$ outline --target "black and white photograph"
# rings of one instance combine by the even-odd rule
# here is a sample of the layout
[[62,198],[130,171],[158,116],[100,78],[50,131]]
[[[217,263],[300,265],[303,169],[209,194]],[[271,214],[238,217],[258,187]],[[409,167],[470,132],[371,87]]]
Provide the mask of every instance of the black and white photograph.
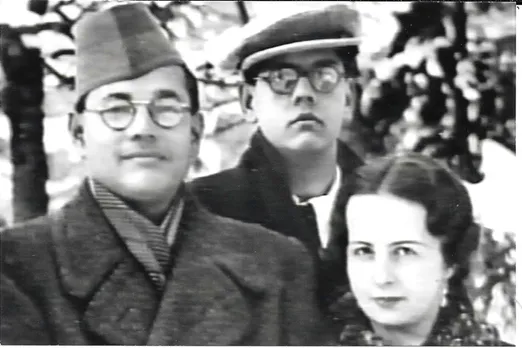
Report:
[[516,346],[517,313],[522,307],[516,292],[516,241],[520,226],[520,170],[516,156],[516,19],[519,9],[515,2],[409,1],[250,1],[0,0],[0,345],[238,346]]

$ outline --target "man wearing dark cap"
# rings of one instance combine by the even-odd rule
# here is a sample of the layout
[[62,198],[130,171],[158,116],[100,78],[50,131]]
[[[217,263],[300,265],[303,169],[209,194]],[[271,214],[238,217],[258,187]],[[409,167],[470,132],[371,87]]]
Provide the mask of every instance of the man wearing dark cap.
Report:
[[126,4],[87,15],[79,22],[76,34],[78,49],[77,88],[78,92],[77,113],[70,122],[73,135],[84,156],[87,177],[77,196],[56,213],[4,230],[1,235],[1,324],[0,339],[2,344],[127,345],[298,345],[318,344],[321,322],[318,306],[314,301],[314,278],[312,260],[302,246],[262,227],[213,215],[201,207],[183,183],[192,159],[197,153],[201,123],[198,114],[197,82],[144,4]]
[[356,57],[359,43],[359,18],[356,12],[344,5],[333,5],[322,9],[298,13],[275,21],[258,31],[253,30],[223,63],[223,68],[239,68],[245,81],[240,92],[243,111],[257,118],[259,127],[246,151],[235,168],[195,180],[192,185],[202,201],[215,213],[244,221],[257,223],[287,236],[298,238],[315,258],[319,274],[319,297],[325,309],[347,283],[344,266],[345,233],[336,233],[331,230],[330,223],[336,193],[341,183],[352,181],[355,169],[363,162],[348,147],[339,141],[343,118],[350,114],[351,78],[357,75]]

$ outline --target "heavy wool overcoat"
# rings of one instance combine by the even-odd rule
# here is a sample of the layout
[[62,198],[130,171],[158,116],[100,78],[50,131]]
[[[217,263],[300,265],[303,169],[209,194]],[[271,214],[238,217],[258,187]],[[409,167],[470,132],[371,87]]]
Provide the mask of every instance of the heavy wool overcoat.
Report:
[[189,191],[174,248],[174,265],[167,277],[167,283],[163,296],[158,292],[141,265],[128,250],[108,222],[91,194],[87,184],[83,184],[77,197],[65,206],[55,218],[47,216],[4,230],[1,235],[1,326],[0,339],[2,344],[129,345],[313,345],[321,343],[323,321],[313,297],[315,283],[311,258],[301,244],[261,227],[216,216],[205,210]]

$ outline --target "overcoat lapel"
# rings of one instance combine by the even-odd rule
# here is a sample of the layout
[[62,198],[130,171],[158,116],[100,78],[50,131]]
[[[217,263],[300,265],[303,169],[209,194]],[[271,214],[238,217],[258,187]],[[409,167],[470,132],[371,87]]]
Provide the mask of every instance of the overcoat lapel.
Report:
[[103,214],[90,192],[87,183],[83,184],[76,199],[64,207],[60,219],[53,224],[53,235],[60,276],[64,290],[85,303],[85,310],[81,318],[85,330],[105,340],[108,344],[127,345],[142,345],[147,341],[149,328],[154,319],[159,302],[156,290],[139,263],[125,247]]
[[219,222],[207,212],[202,210],[192,197],[187,200],[176,242],[174,268],[168,277],[165,292],[161,297],[139,263],[126,248],[108,223],[85,184],[77,198],[63,209],[61,217],[54,222],[53,235],[62,286],[67,293],[86,302],[80,325],[109,344],[124,345],[145,345],[209,344],[224,345],[240,342],[250,327],[251,321],[249,308],[237,284],[260,296],[268,290],[278,291],[277,281],[267,278],[250,280],[249,274],[258,274],[255,262],[246,255],[238,255],[219,246]]
[[173,273],[175,281],[168,284],[167,288],[156,319],[153,325],[148,345],[236,345],[241,343],[243,339],[252,328],[252,317],[246,300],[226,269],[221,267],[216,260],[209,259],[203,260],[198,264],[185,265],[180,269],[176,268]]
[[194,196],[188,192],[184,214],[180,224],[179,243],[175,256],[175,266],[172,272],[172,281],[167,283],[167,287],[147,345],[229,345],[240,344],[253,327],[253,318],[244,292],[256,298],[267,296],[281,291],[282,286],[274,276],[265,274],[258,269],[258,264],[252,255],[247,255],[223,248],[227,243],[227,234],[216,233],[221,230],[226,230],[227,226],[203,209],[195,200]]
[[[299,234],[306,226],[306,222],[299,217],[296,205],[292,201],[290,189],[288,183],[287,173],[282,159],[275,148],[266,140],[262,134],[258,131],[253,135],[250,147],[245,154],[242,159],[241,165],[246,167],[250,171],[256,174],[252,175],[254,182],[252,186],[260,188],[258,193],[261,198],[263,207],[262,211],[266,214],[264,221],[268,221],[267,226],[286,235],[299,238]],[[342,142],[338,140],[338,165],[340,166],[342,174],[342,183],[347,182],[353,182],[355,175],[355,169],[362,164],[362,160],[350,149]]]
[[296,208],[292,201],[290,189],[288,184],[287,173],[282,159],[274,147],[270,145],[258,130],[253,136],[250,149],[244,154],[242,164],[255,174],[251,176],[254,181],[253,186],[260,189],[257,193],[260,197],[262,202],[262,211],[265,215],[262,221],[266,221],[266,227],[276,230],[288,236],[297,237],[299,233],[301,225],[304,221],[296,218],[297,214]]

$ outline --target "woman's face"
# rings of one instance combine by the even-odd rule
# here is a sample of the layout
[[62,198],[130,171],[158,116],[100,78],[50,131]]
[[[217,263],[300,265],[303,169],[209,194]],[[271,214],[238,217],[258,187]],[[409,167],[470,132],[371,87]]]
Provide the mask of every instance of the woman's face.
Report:
[[349,243],[347,249],[347,270],[352,289],[360,307],[374,324],[391,327],[403,327],[434,321],[443,297],[443,290],[452,271],[445,265],[441,251],[441,241],[427,231],[427,213],[425,208],[418,203],[387,194],[366,194],[352,196],[347,206],[346,215],[349,234]]

